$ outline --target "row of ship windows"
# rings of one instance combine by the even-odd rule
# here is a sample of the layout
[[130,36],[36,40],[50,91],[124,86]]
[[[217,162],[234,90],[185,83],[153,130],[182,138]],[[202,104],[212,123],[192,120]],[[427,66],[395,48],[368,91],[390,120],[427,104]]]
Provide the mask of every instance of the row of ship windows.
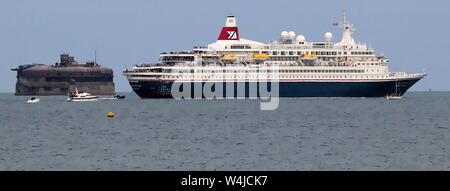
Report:
[[382,64],[376,63],[359,63],[356,65],[380,65]]
[[[274,57],[269,57],[268,61],[298,61],[299,59],[299,57],[295,56],[272,56]],[[380,65],[382,64],[376,63],[359,63],[356,65]],[[289,63],[281,63],[273,62],[275,63],[270,63],[273,64],[286,65]],[[290,62],[291,66],[293,64],[296,64],[296,62]]]
[[272,61],[296,61],[300,58],[296,56],[287,56],[283,57],[279,56],[274,56],[276,57],[269,57],[269,59],[267,60]]
[[[174,73],[258,73],[266,73],[264,72],[273,73],[277,73],[275,72],[284,73],[363,73],[366,71],[364,70],[317,70],[319,69],[311,70],[269,70],[255,70],[257,69],[251,70],[197,70],[197,72],[193,70],[178,70],[166,69],[164,70],[159,70],[155,71],[149,70],[152,72]],[[148,72],[148,70],[142,70],[139,72]]]
[[351,52],[351,55],[372,55],[375,53],[371,52]]
[[[269,61],[267,61],[261,64],[258,65],[273,66],[299,66],[301,65],[296,62],[291,61],[285,62],[275,62],[271,60]],[[350,64],[342,62],[344,63],[334,63],[335,67],[336,65],[339,66],[343,66],[347,65],[347,66]],[[283,61],[287,60],[291,57],[285,57]],[[310,64],[307,66],[315,66],[311,64]]]
[[251,46],[249,45],[231,45],[231,49],[251,49]]
[[[313,79],[320,78],[368,78],[388,78],[388,76],[372,76],[368,75],[362,76],[288,76],[284,75],[278,76],[273,76],[269,75],[268,78],[276,77],[281,78],[315,78]],[[262,78],[259,76],[198,76],[195,78],[201,79],[220,78],[228,78],[232,77],[244,79],[245,78]],[[178,78],[191,79],[194,77],[190,76],[171,76],[151,75],[136,75],[132,77],[152,77],[169,79]]]
[[[298,57],[270,57],[269,61],[294,61],[298,60]],[[284,62],[279,63],[273,62],[267,62],[267,64],[277,65],[276,64],[283,66],[283,65],[290,66],[294,66],[298,64],[295,62],[290,62],[282,63]],[[384,64],[378,63],[357,63],[357,65],[368,65],[366,66],[373,65],[380,65],[380,66]]]
[[364,73],[365,70],[279,70],[280,73]]
[[[270,55],[301,55],[305,54],[320,55],[347,55],[347,52],[325,51],[305,51],[307,52],[299,51],[296,52],[292,51],[287,51],[289,52],[283,51],[270,51],[272,52],[267,51],[263,51],[260,53]],[[374,55],[374,52],[350,52],[351,55]]]
[[[281,56],[288,55],[300,55],[309,54],[321,56],[328,56],[343,55],[347,55],[346,51],[343,52],[339,51],[340,52],[334,51],[260,51],[262,52],[256,51],[219,51],[216,53],[223,54],[258,54],[275,55],[273,56],[279,55],[283,55]],[[354,55],[374,55],[374,52],[369,51],[359,52],[353,51],[355,52],[349,52],[349,54]]]

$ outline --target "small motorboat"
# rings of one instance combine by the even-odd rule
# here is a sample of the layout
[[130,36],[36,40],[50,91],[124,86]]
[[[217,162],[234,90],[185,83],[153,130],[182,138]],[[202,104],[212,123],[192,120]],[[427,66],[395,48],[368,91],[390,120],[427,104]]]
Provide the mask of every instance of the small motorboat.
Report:
[[395,86],[396,90],[395,88],[395,93],[391,94],[386,96],[386,99],[391,100],[398,100],[402,99],[402,95],[401,97],[398,92],[398,88],[399,86],[397,81],[395,82]]
[[390,95],[389,95],[385,97],[389,100],[398,100],[402,99],[402,96]]
[[96,101],[98,100],[98,96],[94,96],[89,93],[85,92],[83,92],[79,93],[76,87],[75,89],[75,93],[69,94],[69,98],[67,98],[67,101],[76,102],[89,102]]
[[26,101],[27,104],[36,103],[37,103],[41,100],[35,97],[32,97]]

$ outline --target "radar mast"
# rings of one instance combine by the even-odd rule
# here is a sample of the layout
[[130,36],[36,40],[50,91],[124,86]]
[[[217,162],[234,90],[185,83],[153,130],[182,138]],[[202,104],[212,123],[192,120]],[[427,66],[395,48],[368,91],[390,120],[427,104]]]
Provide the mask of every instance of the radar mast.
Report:
[[343,45],[355,45],[355,42],[352,36],[354,30],[355,30],[353,25],[349,23],[348,19],[347,21],[347,16],[345,10],[343,11],[343,15],[342,24],[341,22],[339,26],[342,27],[343,32],[342,41],[336,44]]

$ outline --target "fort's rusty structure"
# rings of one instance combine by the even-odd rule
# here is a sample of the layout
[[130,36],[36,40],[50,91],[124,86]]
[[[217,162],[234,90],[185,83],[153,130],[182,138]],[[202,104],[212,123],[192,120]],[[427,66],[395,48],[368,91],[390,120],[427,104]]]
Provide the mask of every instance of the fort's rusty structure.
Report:
[[84,64],[79,64],[73,57],[63,53],[60,57],[60,62],[53,65],[36,64],[21,65],[11,70],[17,71],[17,78],[15,95],[67,95],[67,93],[74,92],[76,87],[79,91],[85,91],[92,94],[103,95],[115,95],[115,88],[113,80],[113,73],[112,69],[99,65],[95,62],[87,62]]

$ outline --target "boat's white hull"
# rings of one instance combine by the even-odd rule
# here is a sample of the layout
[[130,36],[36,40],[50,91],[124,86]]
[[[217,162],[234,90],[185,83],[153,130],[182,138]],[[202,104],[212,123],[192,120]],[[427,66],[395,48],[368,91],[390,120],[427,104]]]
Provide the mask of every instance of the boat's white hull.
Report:
[[27,100],[26,103],[29,104],[37,103],[41,100],[39,99],[35,99],[33,100]]
[[116,100],[118,98],[99,98],[99,100],[108,100],[106,101],[112,100]]
[[387,96],[386,99],[389,100],[398,100],[402,99],[402,96]]
[[96,99],[72,99],[68,98],[67,101],[72,102],[94,102],[98,100]]

